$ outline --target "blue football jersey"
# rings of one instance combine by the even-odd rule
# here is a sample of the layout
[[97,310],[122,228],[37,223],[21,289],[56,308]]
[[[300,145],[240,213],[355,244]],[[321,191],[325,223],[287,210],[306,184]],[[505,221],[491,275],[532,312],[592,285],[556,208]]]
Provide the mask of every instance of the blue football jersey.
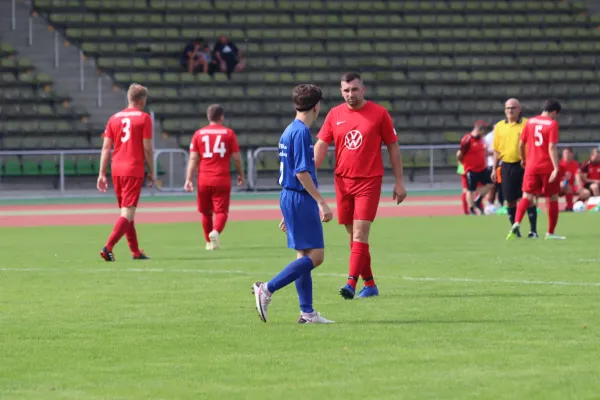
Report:
[[309,130],[303,122],[299,120],[294,120],[285,130],[280,138],[279,145],[280,174],[278,182],[282,187],[293,190],[301,191],[305,190],[299,180],[297,179],[296,174],[304,171],[308,171],[314,183],[318,188],[318,183],[316,175],[316,169],[314,161],[314,153],[311,135]]

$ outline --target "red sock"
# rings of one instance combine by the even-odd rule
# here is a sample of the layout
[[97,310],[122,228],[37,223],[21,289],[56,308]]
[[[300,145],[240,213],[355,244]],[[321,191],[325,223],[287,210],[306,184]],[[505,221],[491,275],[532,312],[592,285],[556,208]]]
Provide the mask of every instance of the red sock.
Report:
[[356,241],[352,243],[352,248],[349,263],[349,275],[347,283],[355,289],[356,287],[357,281],[363,268],[369,263],[369,244]]
[[530,202],[527,198],[523,197],[519,202],[517,206],[515,221],[515,223],[519,223],[520,224],[529,207],[531,203]]
[[215,215],[215,219],[214,228],[217,232],[222,233],[226,224],[228,218],[228,214],[224,213],[219,213]]
[[553,234],[554,234],[555,230],[558,220],[559,214],[559,210],[558,201],[549,201],[548,212],[548,233]]
[[129,247],[131,251],[134,255],[136,255],[140,253],[137,237],[137,233],[135,227],[134,221],[130,221],[128,229],[125,234],[125,235],[127,239]]
[[110,252],[116,244],[128,230],[130,222],[126,218],[121,216],[117,220],[113,228],[113,230],[107,241],[105,245]]
[[363,268],[360,275],[364,282],[365,286],[375,286],[375,283],[371,267],[371,256],[369,251],[368,255],[367,262]]
[[461,198],[463,209],[464,214],[469,214],[469,207],[467,201],[467,196],[466,192],[463,192],[461,196]]
[[212,215],[204,214],[202,214],[202,223],[204,234],[204,238],[205,236],[206,243],[210,243],[209,234],[213,229],[213,222]]
[[573,205],[574,195],[571,193],[567,193],[566,195],[565,193],[566,203],[566,208],[571,210],[573,209]]

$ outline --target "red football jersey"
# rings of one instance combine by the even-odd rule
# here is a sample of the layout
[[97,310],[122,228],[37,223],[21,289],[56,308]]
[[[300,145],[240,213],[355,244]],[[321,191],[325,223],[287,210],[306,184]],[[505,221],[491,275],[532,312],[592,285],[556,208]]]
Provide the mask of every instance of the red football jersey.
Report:
[[463,159],[462,162],[465,172],[482,172],[487,168],[486,151],[485,143],[482,137],[475,137],[468,133],[462,139],[460,143],[460,149],[463,155]]
[[560,168],[563,173],[561,179],[568,179],[569,185],[573,186],[575,182],[575,178],[579,171],[579,165],[577,161],[573,160],[568,162],[562,158],[559,164]]
[[587,174],[586,177],[587,180],[600,180],[600,163],[593,163],[589,160],[583,163],[581,168],[581,172]]
[[110,137],[114,144],[114,150],[112,155],[111,168],[111,174],[114,176],[121,176],[144,177],[144,165],[145,159],[144,154],[143,139],[152,139],[152,121],[150,115],[136,108],[127,108],[111,116],[108,122],[105,131],[105,136]]
[[550,174],[554,169],[550,155],[549,148],[549,143],[558,143],[558,134],[559,126],[557,122],[548,117],[540,115],[528,120],[521,133],[521,141],[526,144],[526,171],[532,174]]
[[200,158],[198,177],[198,185],[218,186],[231,185],[230,171],[231,155],[240,151],[237,139],[233,130],[218,124],[211,124],[195,132],[190,145],[190,151],[198,153]]
[[381,147],[382,143],[388,145],[397,141],[397,137],[391,117],[385,108],[368,100],[363,107],[357,110],[350,109],[345,103],[332,108],[329,112],[317,137],[328,144],[334,143],[336,155],[336,166],[334,171],[336,175],[351,178],[365,178],[383,176],[384,172]]

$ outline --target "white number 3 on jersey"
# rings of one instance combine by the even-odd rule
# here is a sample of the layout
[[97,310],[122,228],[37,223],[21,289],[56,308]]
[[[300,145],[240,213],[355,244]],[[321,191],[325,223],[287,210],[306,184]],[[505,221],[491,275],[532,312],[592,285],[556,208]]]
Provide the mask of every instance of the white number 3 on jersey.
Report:
[[226,148],[225,143],[221,141],[221,135],[217,135],[215,141],[212,151],[212,153],[210,149],[210,135],[206,135],[201,137],[205,145],[205,152],[202,154],[203,158],[212,158],[215,153],[220,154],[221,158],[225,157],[226,152]]
[[543,125],[536,125],[534,134],[535,138],[534,145],[537,147],[539,147],[543,145],[543,137],[541,131],[543,127],[541,126]]

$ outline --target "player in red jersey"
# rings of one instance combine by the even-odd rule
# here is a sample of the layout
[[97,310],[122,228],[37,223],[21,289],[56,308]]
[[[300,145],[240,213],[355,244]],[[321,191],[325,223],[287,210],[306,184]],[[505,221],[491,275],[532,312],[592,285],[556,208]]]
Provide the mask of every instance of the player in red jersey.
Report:
[[[487,167],[487,150],[483,139],[483,135],[490,125],[483,121],[478,119],[475,123],[472,131],[464,136],[461,140],[459,149],[457,153],[457,160],[463,164],[464,169],[467,182],[467,201],[470,214],[475,215],[475,206],[480,209],[482,216],[484,213],[481,201],[488,192],[492,189],[493,185],[491,178],[490,171]],[[475,202],[475,192],[478,191],[480,196]]]
[[[231,187],[230,164],[232,158],[238,173],[237,183],[240,187],[244,182],[243,166],[239,146],[234,131],[224,126],[224,108],[216,103],[208,107],[207,112],[209,124],[195,132],[190,145],[190,154],[185,185],[185,190],[193,193],[193,174],[198,167],[197,180],[198,184],[197,201],[198,210],[202,215],[202,222],[207,250],[215,250],[220,247],[219,238],[224,229],[228,217],[230,202]],[[215,216],[213,225],[213,212]]]
[[149,259],[139,248],[134,218],[144,181],[144,161],[148,166],[148,186],[152,186],[154,182],[154,170],[152,140],[152,123],[150,115],[143,111],[148,95],[148,89],[138,84],[131,84],[128,90],[128,107],[112,116],[107,123],[101,155],[99,175],[97,182],[98,191],[105,192],[108,186],[106,172],[111,148],[114,144],[111,166],[111,174],[118,205],[121,210],[121,215],[114,226],[113,230],[100,254],[105,261],[115,261],[113,249],[117,242],[125,235],[134,259]]
[[318,140],[314,147],[314,155],[316,167],[320,166],[326,154],[328,146],[334,142],[336,163],[334,174],[337,206],[338,222],[344,225],[350,237],[351,254],[349,261],[349,275],[347,284],[340,289],[340,293],[345,300],[354,298],[358,277],[362,277],[365,285],[357,297],[366,297],[377,296],[379,292],[373,277],[368,239],[371,225],[376,216],[382,188],[382,179],[384,172],[381,148],[383,143],[387,146],[395,178],[393,198],[399,204],[407,197],[403,179],[403,169],[401,155],[391,117],[385,108],[372,102],[364,99],[365,87],[359,74],[354,72],[348,72],[341,77],[341,93],[346,103],[334,107],[330,110],[318,135]]
[[569,147],[562,150],[562,158],[559,163],[561,187],[560,196],[566,199],[566,203],[565,211],[573,211],[574,195],[579,192],[580,171],[578,162],[574,158],[573,150]]
[[561,110],[560,102],[553,100],[547,100],[544,104],[541,114],[528,120],[521,133],[521,138],[519,146],[522,160],[525,170],[522,188],[523,195],[517,207],[515,221],[506,239],[512,239],[519,230],[519,226],[529,206],[534,203],[534,196],[546,196],[548,203],[548,230],[546,234],[546,239],[565,239],[565,237],[555,235],[555,229],[559,217],[558,200],[560,189],[559,168],[559,158],[557,150],[557,145],[559,138],[559,125],[556,119]]
[[583,163],[581,167],[581,175],[583,183],[581,193],[581,200],[584,201],[593,196],[600,196],[600,148],[594,148],[591,152],[591,156],[589,160]]
[[[461,178],[461,185],[462,189],[461,198],[461,202],[464,215],[471,215],[469,211],[469,207],[467,199],[468,187],[467,175],[464,171],[464,166],[462,166],[463,170],[463,173],[460,174]],[[475,204],[477,208],[479,208],[482,213],[484,212],[484,208],[482,203],[483,199],[480,195],[478,191],[474,194],[475,198]],[[459,149],[456,154],[457,158],[459,155]],[[478,189],[482,186],[479,183],[477,187]]]

